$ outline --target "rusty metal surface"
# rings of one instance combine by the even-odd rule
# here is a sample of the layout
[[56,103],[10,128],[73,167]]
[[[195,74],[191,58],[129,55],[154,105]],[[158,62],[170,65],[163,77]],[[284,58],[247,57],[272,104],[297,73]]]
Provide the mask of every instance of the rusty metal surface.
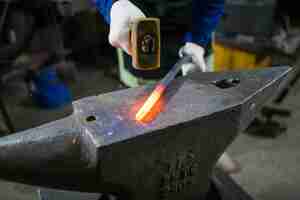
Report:
[[218,158],[231,143],[241,130],[245,129],[253,119],[257,111],[279,88],[283,86],[291,69],[287,67],[278,67],[261,70],[223,73],[196,73],[190,76],[177,80],[171,85],[148,123],[143,124],[135,121],[135,113],[142,104],[153,86],[134,88],[82,99],[74,103],[74,112],[72,116],[34,129],[0,139],[0,178],[30,184],[62,189],[75,190],[86,192],[108,192],[117,194],[128,195],[130,199],[193,199],[201,197],[208,190],[211,173]]

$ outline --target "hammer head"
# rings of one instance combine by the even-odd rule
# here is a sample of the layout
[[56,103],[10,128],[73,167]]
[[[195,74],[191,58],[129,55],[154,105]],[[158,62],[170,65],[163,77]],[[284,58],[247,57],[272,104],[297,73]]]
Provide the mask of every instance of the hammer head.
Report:
[[133,67],[139,70],[154,70],[160,68],[160,50],[161,46],[160,37],[160,20],[157,18],[140,18],[133,23],[131,29],[131,39],[132,55]]

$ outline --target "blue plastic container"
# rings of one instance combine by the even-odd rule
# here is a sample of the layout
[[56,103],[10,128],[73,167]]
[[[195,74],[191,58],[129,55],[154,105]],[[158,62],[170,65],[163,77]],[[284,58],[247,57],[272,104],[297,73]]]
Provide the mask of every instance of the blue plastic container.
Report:
[[61,81],[59,79],[56,70],[52,67],[48,67],[41,70],[34,76],[32,81],[33,85],[32,94],[35,101],[38,105],[44,108],[52,109],[61,107],[62,106],[66,105],[72,102],[72,97],[71,92],[67,86]]

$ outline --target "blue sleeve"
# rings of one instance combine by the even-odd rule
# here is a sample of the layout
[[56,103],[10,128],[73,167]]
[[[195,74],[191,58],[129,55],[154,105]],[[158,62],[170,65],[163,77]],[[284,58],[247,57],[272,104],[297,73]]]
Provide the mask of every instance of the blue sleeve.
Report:
[[90,0],[101,14],[104,18],[107,23],[109,24],[110,22],[110,12],[112,5],[114,1],[115,0]]
[[224,12],[224,8],[225,0],[194,0],[193,3],[193,16],[191,29],[187,34],[185,40],[187,42],[193,42],[205,47],[210,43],[212,38],[212,34],[216,28],[219,21]]

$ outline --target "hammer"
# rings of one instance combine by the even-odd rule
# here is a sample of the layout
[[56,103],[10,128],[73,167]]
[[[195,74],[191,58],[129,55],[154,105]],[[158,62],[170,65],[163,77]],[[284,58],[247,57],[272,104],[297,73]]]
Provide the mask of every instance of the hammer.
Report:
[[[135,21],[132,25],[131,29],[131,33],[132,57],[132,63],[133,67],[139,70],[149,70],[158,69],[160,66],[160,47],[161,49],[160,40],[160,23],[159,19],[155,18],[141,18]],[[185,56],[178,61],[163,79],[158,82],[154,90],[150,95],[144,104],[137,113],[136,116],[136,121],[143,121],[143,120],[159,100],[164,93],[168,86],[175,78],[181,69],[182,65],[193,62],[191,56]]]

